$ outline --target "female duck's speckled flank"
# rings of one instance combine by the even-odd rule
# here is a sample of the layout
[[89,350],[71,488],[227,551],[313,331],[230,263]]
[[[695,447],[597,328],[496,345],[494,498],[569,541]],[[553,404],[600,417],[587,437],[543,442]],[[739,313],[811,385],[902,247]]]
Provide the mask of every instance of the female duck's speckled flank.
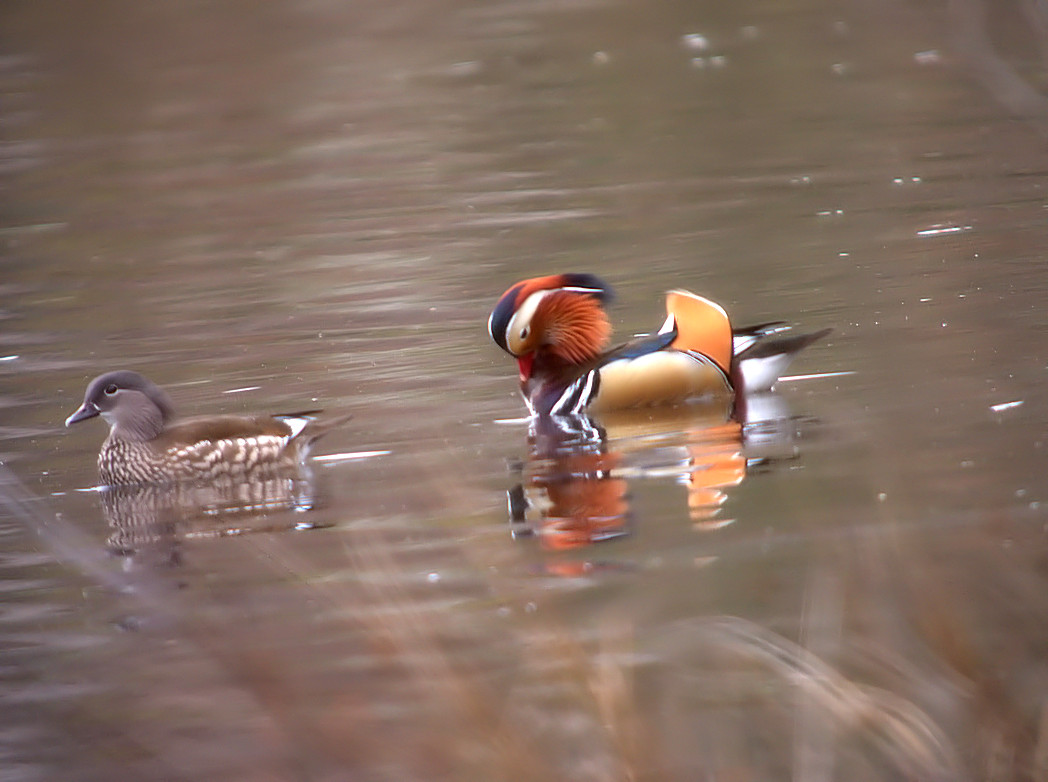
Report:
[[348,415],[317,423],[315,411],[284,415],[250,417],[227,415],[201,417],[176,421],[171,400],[164,391],[140,374],[129,371],[113,371],[94,378],[87,387],[83,403],[65,422],[67,426],[101,415],[111,428],[99,454],[98,464],[101,480],[107,485],[162,483],[191,480],[256,479],[296,469],[305,459],[313,443],[321,436],[348,419]]

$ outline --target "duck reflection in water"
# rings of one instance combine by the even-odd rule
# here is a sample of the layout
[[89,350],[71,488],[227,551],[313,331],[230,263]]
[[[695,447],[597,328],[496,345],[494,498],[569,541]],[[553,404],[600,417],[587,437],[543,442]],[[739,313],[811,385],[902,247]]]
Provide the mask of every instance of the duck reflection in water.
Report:
[[[521,466],[521,482],[509,490],[508,499],[511,525],[515,536],[537,533],[544,544],[553,549],[573,548],[625,535],[630,522],[626,480],[614,473],[621,464],[621,454],[609,450],[606,430],[586,415],[544,416],[530,419],[527,462]],[[529,511],[536,511],[541,519],[529,519]]]
[[144,559],[151,563],[176,566],[182,564],[182,543],[187,540],[224,537],[243,534],[313,528],[321,525],[309,516],[300,515],[316,508],[315,477],[307,465],[286,468],[285,475],[233,480],[228,478],[205,481],[150,485],[122,485],[103,487],[99,493],[103,512],[110,529],[108,544],[110,551],[116,555]]
[[792,417],[782,397],[767,392],[747,399],[745,404],[695,404],[675,408],[621,411],[596,418],[580,414],[565,416],[538,416],[530,418],[527,459],[518,467],[520,481],[508,491],[510,523],[514,536],[536,535],[546,548],[557,550],[577,548],[627,535],[633,526],[629,487],[631,481],[675,479],[683,490],[681,499],[696,530],[716,529],[731,522],[720,515],[730,489],[742,483],[750,468],[796,457],[796,418]]

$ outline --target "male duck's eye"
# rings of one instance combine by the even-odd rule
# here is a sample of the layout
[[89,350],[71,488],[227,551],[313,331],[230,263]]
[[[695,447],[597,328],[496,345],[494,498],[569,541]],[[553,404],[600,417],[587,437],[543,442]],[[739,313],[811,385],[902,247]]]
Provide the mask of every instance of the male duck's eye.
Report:
[[112,395],[116,393],[118,389],[115,384],[108,384],[104,390],[105,395]]
[[528,338],[529,332],[529,328],[526,326],[520,330],[520,339],[523,340]]

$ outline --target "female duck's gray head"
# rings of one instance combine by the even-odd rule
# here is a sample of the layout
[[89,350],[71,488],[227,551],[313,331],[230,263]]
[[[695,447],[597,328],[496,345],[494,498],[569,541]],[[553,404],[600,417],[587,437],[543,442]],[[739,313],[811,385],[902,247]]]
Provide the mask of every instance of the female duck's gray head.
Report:
[[84,420],[101,415],[110,426],[112,435],[126,440],[145,441],[155,438],[174,416],[173,405],[165,392],[140,374],[126,370],[106,373],[92,380],[86,390],[83,403],[65,422],[67,427]]

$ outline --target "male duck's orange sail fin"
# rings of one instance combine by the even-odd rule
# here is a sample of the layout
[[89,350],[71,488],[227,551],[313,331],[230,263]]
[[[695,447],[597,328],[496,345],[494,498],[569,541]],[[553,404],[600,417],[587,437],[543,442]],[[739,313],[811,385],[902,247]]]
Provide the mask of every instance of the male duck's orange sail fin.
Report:
[[677,350],[698,352],[712,359],[726,375],[730,375],[733,355],[733,341],[732,328],[727,314],[721,306],[705,298],[684,290],[674,290],[667,294],[666,304],[669,317],[663,331],[675,327],[678,334],[670,346]]

